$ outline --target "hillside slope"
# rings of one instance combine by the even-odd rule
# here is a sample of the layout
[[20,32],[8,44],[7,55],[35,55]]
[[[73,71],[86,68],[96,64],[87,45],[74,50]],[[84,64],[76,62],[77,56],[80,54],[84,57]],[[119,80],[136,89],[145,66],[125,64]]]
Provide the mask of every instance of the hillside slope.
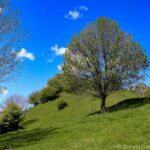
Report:
[[[117,91],[107,98],[107,105],[108,109],[112,113],[101,114],[99,113],[100,103],[99,99],[83,94],[78,95],[74,94],[70,94],[62,93],[58,99],[38,106],[26,112],[25,116],[25,120],[23,123],[25,129],[21,130],[17,132],[8,133],[4,135],[0,135],[0,149],[4,150],[5,149],[11,147],[16,150],[77,150],[96,150],[123,149],[123,146],[129,149],[133,149],[133,146],[146,146],[150,145],[150,116],[150,103],[149,99],[140,98],[136,95],[132,93],[125,91]],[[65,101],[69,104],[64,110],[58,111],[57,106],[58,102],[62,100]]]

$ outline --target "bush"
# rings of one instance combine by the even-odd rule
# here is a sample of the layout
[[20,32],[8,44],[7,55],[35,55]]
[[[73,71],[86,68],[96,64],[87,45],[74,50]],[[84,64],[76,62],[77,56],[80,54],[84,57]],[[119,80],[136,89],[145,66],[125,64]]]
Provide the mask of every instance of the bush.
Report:
[[[66,92],[74,93],[82,91],[85,91],[85,89],[83,85],[86,84],[84,80],[83,79],[79,79],[76,77],[71,75],[67,75],[63,73],[59,74],[57,74],[54,78],[50,79],[47,83],[47,87],[52,87],[56,88],[59,92],[67,91]],[[68,79],[70,80],[67,80]]]
[[40,99],[41,101],[39,102],[43,103],[54,100],[59,96],[59,90],[53,87],[47,87],[43,89],[40,91]]
[[57,74],[55,77],[49,80],[48,79],[47,86],[48,87],[52,87],[59,91],[60,92],[64,91],[64,89],[65,79],[63,74]]
[[31,93],[28,98],[28,103],[34,105],[35,106],[39,104],[40,100],[40,92],[36,91],[36,92]]
[[59,101],[57,106],[59,111],[60,110],[61,110],[68,106],[67,102],[63,101]]
[[150,89],[148,89],[144,94],[144,96],[150,98]]
[[129,88],[129,92],[130,91],[139,95],[143,95],[143,96],[148,94],[149,96],[150,86],[149,88],[146,84],[142,83],[140,84],[139,84],[135,86]]
[[28,98],[28,103],[33,105],[35,106],[41,103],[43,103],[54,100],[59,96],[60,91],[59,89],[54,87],[55,86],[48,86],[39,91],[31,93]]
[[27,106],[27,101],[26,97],[23,96],[18,94],[14,94],[16,95],[12,95],[7,98],[2,105],[3,105],[4,108],[7,107],[8,104],[11,103],[16,104],[23,110],[25,110],[26,109],[28,105]]
[[2,131],[1,132],[13,131],[18,129],[19,128],[19,124],[22,119],[22,109],[19,105],[12,101],[11,101],[8,103],[7,104],[0,115],[0,127]]
[[77,79],[76,77],[72,76],[71,76],[69,81],[65,79],[69,77],[63,73],[60,74],[58,74],[53,78],[49,80],[48,81],[46,87],[42,89],[39,91],[31,93],[28,98],[28,103],[33,105],[35,106],[41,103],[43,103],[54,100],[57,98],[58,98],[59,94],[64,91],[73,93],[77,92],[81,92],[85,91],[85,88],[83,88],[83,84],[87,84],[81,79]]

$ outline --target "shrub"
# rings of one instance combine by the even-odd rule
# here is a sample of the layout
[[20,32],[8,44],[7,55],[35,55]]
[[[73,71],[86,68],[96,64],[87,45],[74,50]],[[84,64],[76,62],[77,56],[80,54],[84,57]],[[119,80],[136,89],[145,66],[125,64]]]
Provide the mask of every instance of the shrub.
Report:
[[144,94],[144,96],[150,98],[150,87]]
[[48,79],[47,86],[48,87],[52,87],[56,89],[60,92],[64,91],[64,89],[65,79],[63,74],[57,74],[55,77],[49,80]]
[[[50,79],[47,83],[47,87],[53,87],[55,88],[60,92],[64,91],[72,93],[76,92],[85,91],[83,84],[86,84],[84,80],[76,78],[75,76],[67,75],[63,73],[59,74],[57,74],[54,78]],[[69,78],[70,80],[68,81],[67,79]]]
[[34,105],[35,106],[39,104],[40,100],[40,92],[36,91],[36,92],[31,93],[28,98],[28,103]]
[[57,106],[59,111],[60,110],[61,110],[68,106],[67,102],[66,102],[62,100],[63,101],[59,101]]
[[41,103],[44,103],[48,101],[55,100],[59,95],[59,90],[53,87],[47,87],[43,89],[40,91],[40,97]]
[[139,95],[147,95],[148,94],[149,95],[150,88],[145,84],[142,83],[135,86],[131,87],[130,87],[129,91],[130,91]]
[[4,100],[3,107],[6,107],[9,103],[13,103],[18,105],[22,110],[25,110],[27,107],[27,101],[26,97],[23,96],[18,94],[13,95],[9,96],[5,101]]
[[3,130],[3,132],[12,131],[17,130],[19,128],[19,124],[22,119],[22,109],[19,105],[12,101],[8,102],[7,104],[0,115],[0,122],[1,130]]
[[35,106],[41,103],[43,103],[54,100],[58,97],[60,92],[58,88],[56,88],[53,86],[48,86],[39,91],[31,93],[28,98],[28,103],[33,105]]

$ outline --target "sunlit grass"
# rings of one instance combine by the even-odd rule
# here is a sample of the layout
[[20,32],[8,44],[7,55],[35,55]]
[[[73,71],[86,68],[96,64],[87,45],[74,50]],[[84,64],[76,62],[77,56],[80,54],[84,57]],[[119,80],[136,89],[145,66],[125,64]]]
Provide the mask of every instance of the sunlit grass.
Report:
[[[107,150],[112,149],[116,150],[118,145],[134,146],[135,145],[143,145],[147,146],[150,145],[150,116],[150,108],[149,99],[138,98],[138,96],[132,93],[125,91],[117,91],[107,98],[107,106],[114,110],[110,113],[103,114],[97,113],[100,108],[100,100],[96,98],[89,96],[86,94],[70,94],[62,93],[60,97],[57,100],[42,104],[30,110],[26,113],[24,122],[23,123],[25,129],[21,130],[17,132],[8,133],[0,136],[0,149],[4,150],[9,147],[11,147],[15,150],[72,150],[76,149],[81,150]],[[62,100],[68,103],[68,106],[63,110],[59,111],[57,107],[58,102]],[[116,105],[112,107],[109,106]],[[129,103],[129,99],[131,100]]]

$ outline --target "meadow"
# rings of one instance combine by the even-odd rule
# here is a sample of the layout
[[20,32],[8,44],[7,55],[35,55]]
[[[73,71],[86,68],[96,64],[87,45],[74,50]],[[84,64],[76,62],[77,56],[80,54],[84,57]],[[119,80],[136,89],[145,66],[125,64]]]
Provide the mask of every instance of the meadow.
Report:
[[[90,96],[86,94],[72,94],[62,93],[59,98],[54,101],[51,101],[44,104],[41,104],[36,107],[29,110],[25,113],[25,119],[22,124],[24,128],[16,132],[11,132],[6,134],[0,135],[0,149],[3,150],[10,148],[14,150],[77,150],[96,150],[127,149],[136,149],[149,148],[150,142],[150,102],[149,98],[144,98],[137,96],[137,95],[127,91],[119,91],[111,93],[107,100],[107,113],[101,114],[99,110],[100,108],[100,99]],[[67,101],[68,105],[64,110],[58,110],[57,105],[60,100]]]

